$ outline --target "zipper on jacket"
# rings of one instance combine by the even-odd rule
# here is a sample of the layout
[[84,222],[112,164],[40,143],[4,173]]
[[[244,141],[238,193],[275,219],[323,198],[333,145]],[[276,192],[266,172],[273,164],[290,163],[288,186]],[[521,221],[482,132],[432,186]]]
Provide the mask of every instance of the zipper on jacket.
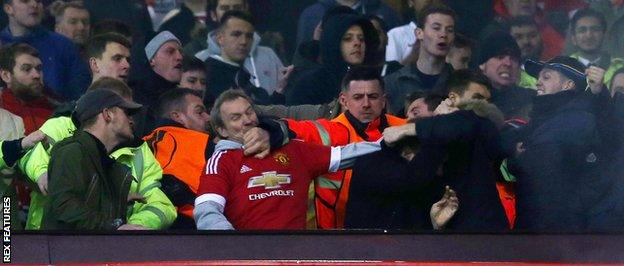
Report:
[[97,181],[97,177],[98,177],[97,173],[94,173],[91,179],[91,181],[88,188],[85,200],[85,203],[87,203],[91,197],[95,188]]
[[[129,179],[130,180],[132,179],[128,177],[133,177],[131,171],[132,170],[127,170],[125,175],[120,187],[119,194],[118,194],[121,199],[118,208],[119,208],[117,214],[120,216],[123,214],[123,216],[118,218],[123,219],[124,224],[126,220],[125,215],[127,213],[127,209],[125,207],[127,204],[127,193],[125,198],[121,197],[125,194],[123,192],[125,188],[125,185]],[[111,207],[112,209],[112,204]]]

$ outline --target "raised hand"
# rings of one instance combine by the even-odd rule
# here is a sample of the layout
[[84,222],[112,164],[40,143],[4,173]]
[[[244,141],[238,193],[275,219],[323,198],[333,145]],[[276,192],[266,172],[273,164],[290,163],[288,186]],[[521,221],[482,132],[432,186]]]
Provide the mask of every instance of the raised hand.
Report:
[[439,104],[437,108],[434,110],[434,114],[436,115],[440,115],[447,114],[457,111],[458,109],[457,107],[453,107],[452,105],[452,101],[448,98],[447,98]]
[[248,156],[253,154],[253,156],[260,159],[266,157],[270,152],[270,138],[269,134],[266,130],[256,127],[249,130],[244,134],[243,139],[244,140],[243,145],[244,155]]
[[591,91],[594,94],[599,94],[603,88],[603,82],[604,76],[606,72],[605,70],[596,66],[591,66],[586,69],[585,73],[587,76],[587,81]]
[[432,224],[434,229],[438,230],[443,228],[450,220],[454,215],[458,209],[458,204],[459,204],[457,196],[454,190],[450,189],[447,185],[445,188],[445,192],[441,200],[432,205],[430,212],[430,216]]

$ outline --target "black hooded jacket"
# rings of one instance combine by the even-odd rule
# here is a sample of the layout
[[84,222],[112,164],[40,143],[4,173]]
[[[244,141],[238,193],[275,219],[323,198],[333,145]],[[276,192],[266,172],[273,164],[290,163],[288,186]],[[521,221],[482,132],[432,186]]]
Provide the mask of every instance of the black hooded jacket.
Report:
[[[304,9],[300,15],[297,27],[297,33],[296,44],[298,45],[304,42],[311,40],[316,25],[321,21],[324,14],[330,9],[341,4],[334,0],[318,0],[318,2]],[[382,18],[389,28],[393,28],[401,25],[401,21],[395,11],[382,0],[360,0],[358,6],[354,8],[354,11],[363,15],[371,14]]]
[[362,29],[364,33],[366,47],[363,65],[368,65],[374,62],[375,52],[379,44],[378,36],[371,22],[361,16],[355,15],[339,15],[328,19],[323,28],[324,28],[320,42],[320,55],[322,63],[322,67],[314,69],[307,73],[302,74],[301,78],[294,85],[291,90],[286,92],[286,105],[314,104],[322,104],[330,102],[337,97],[340,91],[340,84],[342,79],[349,69],[349,64],[343,59],[340,47],[342,38],[345,32],[353,25],[359,25]]

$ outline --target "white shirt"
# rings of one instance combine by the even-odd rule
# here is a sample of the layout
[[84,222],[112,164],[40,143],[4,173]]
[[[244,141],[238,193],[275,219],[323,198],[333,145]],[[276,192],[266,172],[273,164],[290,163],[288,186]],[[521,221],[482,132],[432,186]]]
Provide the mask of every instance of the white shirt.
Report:
[[388,44],[387,44],[385,57],[386,61],[398,61],[400,62],[407,57],[411,53],[413,45],[416,41],[415,30],[418,26],[413,22],[411,22],[408,24],[391,29],[388,33]]

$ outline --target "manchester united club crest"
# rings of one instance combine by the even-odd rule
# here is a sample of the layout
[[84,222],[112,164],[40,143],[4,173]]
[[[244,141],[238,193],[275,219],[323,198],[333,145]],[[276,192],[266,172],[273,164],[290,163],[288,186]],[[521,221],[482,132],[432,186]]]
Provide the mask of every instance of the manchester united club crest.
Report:
[[278,153],[273,156],[273,157],[276,161],[277,162],[284,166],[288,166],[290,162],[290,159],[286,154],[282,153]]

